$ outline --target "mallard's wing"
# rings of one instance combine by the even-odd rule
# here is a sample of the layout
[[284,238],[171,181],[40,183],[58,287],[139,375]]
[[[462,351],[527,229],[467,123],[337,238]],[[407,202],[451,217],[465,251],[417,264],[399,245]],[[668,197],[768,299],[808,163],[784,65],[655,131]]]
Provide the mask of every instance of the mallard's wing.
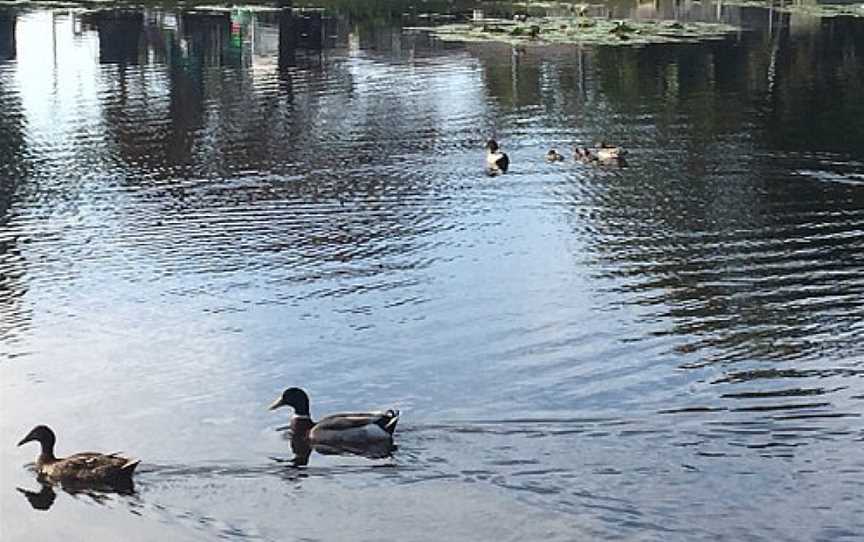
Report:
[[381,412],[349,413],[335,414],[324,418],[314,425],[309,434],[309,442],[318,452],[326,454],[334,453],[339,454],[344,453],[365,455],[371,457],[385,457],[395,449],[393,442],[393,433],[399,418],[399,412],[394,409]]
[[354,413],[341,413],[330,415],[318,421],[315,426],[319,430],[326,430],[337,431],[358,428],[379,422],[386,414],[385,412],[371,412],[361,413],[358,412]]
[[506,173],[509,167],[509,156],[505,153],[501,153],[500,158],[496,162],[496,166],[504,173]]
[[496,169],[503,173],[506,173],[509,166],[509,158],[506,153],[500,152],[488,152],[486,159],[488,168],[492,169]]
[[625,149],[615,146],[608,146],[602,147],[596,149],[596,154],[598,158],[602,161],[610,161],[617,160],[624,157],[627,153]]

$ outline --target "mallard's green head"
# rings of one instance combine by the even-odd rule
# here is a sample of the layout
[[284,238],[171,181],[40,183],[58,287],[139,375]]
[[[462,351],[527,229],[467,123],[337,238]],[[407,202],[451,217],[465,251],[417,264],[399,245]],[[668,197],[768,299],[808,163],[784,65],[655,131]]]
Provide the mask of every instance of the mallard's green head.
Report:
[[309,398],[305,391],[299,388],[292,387],[285,390],[279,398],[270,405],[269,409],[272,410],[285,406],[291,406],[295,411],[297,415],[304,416],[309,416]]

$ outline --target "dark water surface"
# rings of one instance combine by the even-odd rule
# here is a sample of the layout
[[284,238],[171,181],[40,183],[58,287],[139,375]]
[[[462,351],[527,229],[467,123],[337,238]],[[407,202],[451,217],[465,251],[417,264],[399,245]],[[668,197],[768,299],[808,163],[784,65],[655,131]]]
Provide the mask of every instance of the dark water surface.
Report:
[[[366,14],[356,3],[321,12],[186,12],[168,8],[94,12],[76,8],[0,8],[0,535],[3,540],[646,540],[861,540],[864,528],[864,19],[817,17],[703,3],[611,5],[612,14],[722,20],[748,29],[721,41],[634,49],[444,44],[410,28],[428,23],[412,5],[376,2]],[[307,387],[316,414],[375,406],[402,408],[397,455],[385,461],[315,455],[306,470],[288,468],[287,412],[269,413],[265,406],[288,384]],[[122,450],[143,458],[134,495],[22,494],[40,489],[27,467],[37,449],[14,444],[36,423],[48,423],[59,433],[58,452]],[[631,149],[626,170],[544,162],[543,153],[603,138]],[[483,142],[494,133],[512,157],[511,174],[491,179],[483,175]]]

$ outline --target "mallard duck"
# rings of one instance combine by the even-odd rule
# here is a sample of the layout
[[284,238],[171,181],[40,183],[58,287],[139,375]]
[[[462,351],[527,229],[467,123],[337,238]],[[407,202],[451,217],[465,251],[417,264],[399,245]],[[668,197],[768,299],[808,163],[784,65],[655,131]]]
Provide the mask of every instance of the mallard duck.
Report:
[[545,157],[547,162],[552,162],[563,161],[565,160],[564,156],[560,154],[557,150],[553,148],[547,152]]
[[598,160],[602,162],[619,160],[625,157],[628,151],[619,146],[611,145],[602,140],[601,142],[596,145],[594,151]]
[[487,155],[486,156],[487,167],[490,172],[495,174],[500,173],[506,173],[509,167],[509,159],[506,153],[501,152],[498,143],[493,139],[489,139],[486,144]]
[[64,458],[55,458],[54,449],[56,438],[54,433],[48,426],[40,425],[34,428],[17,444],[19,446],[32,441],[40,442],[41,452],[35,461],[39,479],[54,483],[81,485],[101,485],[117,487],[123,487],[132,485],[132,476],[140,460],[127,458],[114,453],[106,454],[87,452],[75,454]]
[[392,437],[399,418],[399,410],[392,410],[363,413],[340,413],[327,416],[316,422],[311,419],[308,396],[303,389],[292,387],[285,390],[279,398],[270,405],[269,409],[274,410],[284,406],[291,406],[294,410],[290,425],[292,432],[292,447],[298,456],[305,454],[308,458],[308,452],[311,447],[324,453],[338,453],[342,451],[361,453],[370,449],[379,450],[383,448],[388,451],[392,449]]
[[574,159],[586,163],[590,163],[602,165],[624,165],[624,157],[628,152],[621,147],[609,145],[603,141],[593,148],[579,147],[574,147]]

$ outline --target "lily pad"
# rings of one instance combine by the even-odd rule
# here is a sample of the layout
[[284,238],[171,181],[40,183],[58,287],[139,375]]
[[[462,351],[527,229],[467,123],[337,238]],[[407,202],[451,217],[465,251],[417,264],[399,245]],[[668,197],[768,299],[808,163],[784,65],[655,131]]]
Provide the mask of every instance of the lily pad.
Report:
[[510,43],[516,45],[532,43],[540,44],[635,45],[659,43],[690,42],[711,39],[719,39],[740,29],[731,25],[711,23],[644,20],[610,20],[603,17],[549,16],[545,17],[532,17],[525,21],[488,18],[464,23],[450,24],[419,29],[427,31],[443,41],[468,42],[482,42],[489,41]]
[[772,0],[727,0],[725,4],[746,7],[759,7],[767,9],[772,8],[779,12],[820,17],[836,17],[840,16],[857,17],[864,17],[864,3],[858,4],[823,4],[811,2],[787,2]]

